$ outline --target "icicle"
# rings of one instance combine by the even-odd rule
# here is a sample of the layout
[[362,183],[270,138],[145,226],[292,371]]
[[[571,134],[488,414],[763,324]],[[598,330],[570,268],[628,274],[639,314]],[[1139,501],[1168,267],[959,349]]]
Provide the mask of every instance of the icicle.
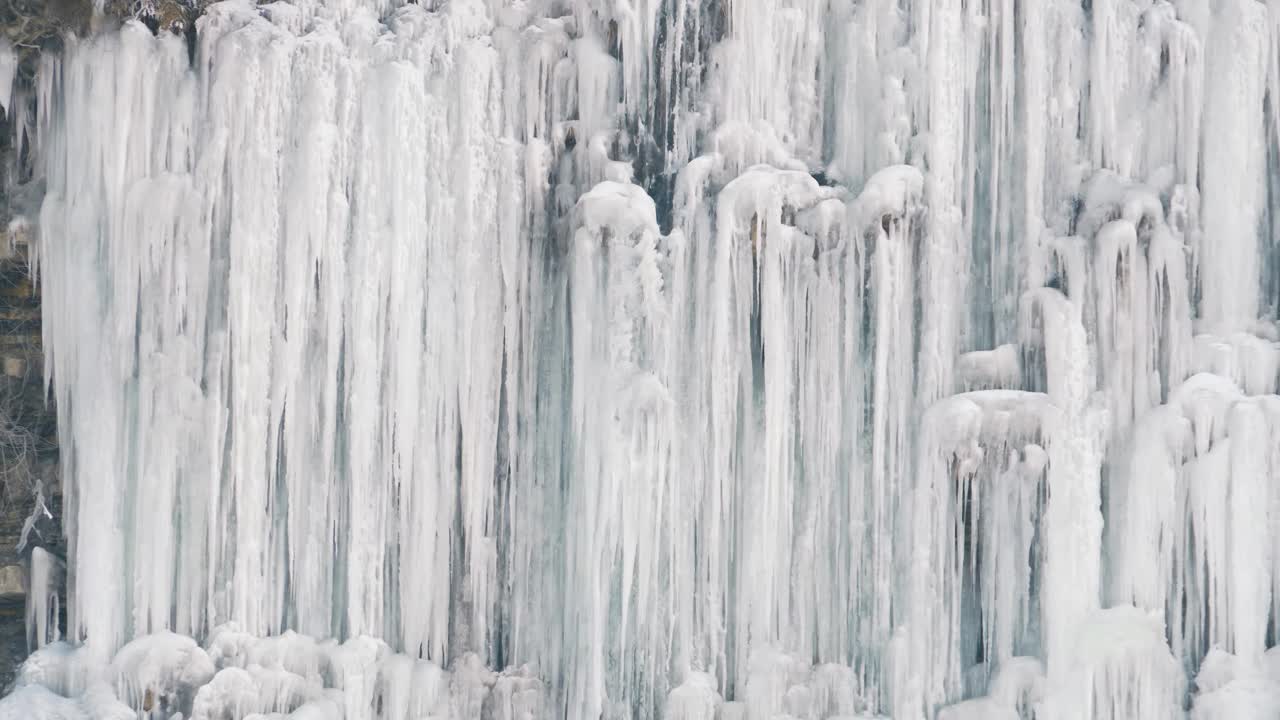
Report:
[[18,70],[18,56],[15,48],[8,38],[0,40],[0,105],[7,117],[11,115],[11,108],[15,108],[14,101],[14,85]]
[[1205,77],[1223,79],[1206,85],[1201,192],[1204,234],[1196,253],[1201,291],[1200,319],[1215,329],[1251,325],[1258,315],[1260,264],[1258,225],[1262,210],[1265,132],[1260,111],[1265,91],[1266,38],[1266,9],[1259,3],[1230,0],[1213,16],[1205,53]]
[[27,639],[28,650],[34,651],[61,639],[60,616],[62,601],[60,590],[65,584],[65,563],[40,546],[32,549],[29,564],[29,577],[26,613]]
[[[574,234],[569,285],[574,365],[573,383],[574,473],[582,482],[568,495],[569,513],[582,519],[568,537],[566,562],[573,587],[590,588],[579,604],[567,604],[563,621],[573,654],[597,658],[569,674],[569,705],[585,716],[595,717],[604,712],[607,700],[631,702],[624,677],[647,677],[661,656],[647,632],[659,619],[650,604],[664,559],[660,541],[661,511],[672,482],[673,409],[669,392],[657,369],[666,349],[670,311],[665,303],[658,246],[660,240],[652,200],[637,186],[603,182],[582,197],[577,210],[580,227]],[[604,676],[609,648],[625,649],[616,675]]]
[[1071,703],[1081,690],[1064,684],[1073,664],[1073,636],[1075,631],[1101,604],[1102,524],[1101,499],[1101,475],[1103,441],[1107,430],[1106,416],[1091,395],[1094,386],[1093,373],[1079,308],[1057,291],[1046,289],[1033,292],[1029,305],[1033,316],[1038,308],[1042,325],[1049,400],[1058,411],[1048,432],[1048,474],[1044,524],[1045,551],[1041,601],[1041,622],[1050,702]]
[[1275,3],[1187,1],[739,0],[296,0],[264,4],[232,0],[206,8],[192,47],[129,22],[42,57],[35,87],[7,88],[18,54],[0,44],[0,100],[15,132],[14,231],[36,232],[47,386],[57,407],[67,540],[67,636],[80,650],[59,642],[45,550],[33,552],[30,633],[38,649],[0,711],[110,717],[162,712],[207,717],[711,720],[1004,717],[1165,719],[1182,713],[1182,677],[1197,677],[1191,716],[1209,719],[1270,708],[1279,610],[1280,335],[1273,320],[1269,101],[1278,82]]

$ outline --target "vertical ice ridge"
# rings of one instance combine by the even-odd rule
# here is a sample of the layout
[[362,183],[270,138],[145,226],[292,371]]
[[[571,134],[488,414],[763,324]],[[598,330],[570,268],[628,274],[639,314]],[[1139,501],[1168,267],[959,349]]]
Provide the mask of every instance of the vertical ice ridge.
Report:
[[[594,718],[1122,718],[1213,717],[1280,705],[1272,650],[1280,605],[1277,541],[1280,354],[1270,270],[1276,266],[1268,161],[1274,153],[1275,8],[1251,0],[1097,1],[543,0],[298,0],[261,6],[235,0],[208,8],[192,48],[133,24],[76,41],[42,60],[36,88],[17,87],[12,107],[37,107],[33,186],[46,189],[38,220],[47,379],[59,412],[68,532],[68,638],[83,650],[53,643],[28,664],[16,703],[109,713],[153,703],[190,716]],[[183,677],[165,668],[202,652],[214,666]],[[52,640],[47,593],[32,631]]]

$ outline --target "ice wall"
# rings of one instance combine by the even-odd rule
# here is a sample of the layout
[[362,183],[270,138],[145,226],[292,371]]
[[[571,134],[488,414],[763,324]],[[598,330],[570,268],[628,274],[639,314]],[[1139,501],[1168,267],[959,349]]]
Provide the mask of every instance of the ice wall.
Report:
[[[184,713],[185,717],[801,720],[1273,718],[1280,709],[1280,598],[1280,255],[1275,228],[1280,127],[1280,4],[1240,0],[296,0],[258,5],[232,0],[208,8],[191,43],[132,24],[68,43],[15,98],[16,127],[34,127],[33,181],[47,189],[38,228],[48,382],[57,406],[65,479],[69,598],[42,596],[36,639],[67,637],[34,655],[0,718]],[[69,627],[47,627],[60,603]]]

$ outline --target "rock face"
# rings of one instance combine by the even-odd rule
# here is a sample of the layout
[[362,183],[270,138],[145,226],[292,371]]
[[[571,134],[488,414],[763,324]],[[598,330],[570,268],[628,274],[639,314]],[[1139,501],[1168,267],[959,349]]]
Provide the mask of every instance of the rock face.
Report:
[[[59,565],[65,552],[61,521],[61,483],[58,473],[55,409],[44,393],[40,295],[31,271],[29,246],[34,240],[33,228],[26,219],[38,213],[40,189],[37,183],[20,184],[25,180],[8,132],[0,136],[0,213],[0,689],[8,686],[18,664],[27,656],[28,642],[25,617],[32,588],[31,553],[40,547]],[[52,22],[68,28],[74,20],[69,0],[55,0],[46,6],[42,22],[60,13]],[[15,30],[32,33],[37,25],[33,19],[22,25],[8,24],[13,16],[5,18],[4,32],[16,43]],[[3,5],[8,12],[21,7],[20,2]],[[21,52],[35,52],[30,46]]]
[[181,34],[193,31],[195,20],[212,0],[105,0],[101,13],[95,13],[93,0],[7,0],[0,4],[0,35],[18,49],[21,65],[21,77],[29,80],[34,74],[34,68],[40,52],[58,47],[68,34],[83,36],[105,25],[110,25],[124,19],[135,18],[143,22],[155,32],[165,31]]
[[181,34],[192,28],[195,20],[210,0],[108,0],[105,9],[106,15],[110,17],[123,18],[134,17],[144,22],[155,31],[167,31]]
[[8,257],[0,257],[0,384],[0,687],[5,687],[28,650],[24,617],[30,588],[30,554],[38,546],[59,558],[65,555],[61,525],[61,484],[58,474],[54,408],[44,400],[42,377],[43,358],[40,340],[40,304],[28,271],[25,246],[12,247],[8,233],[0,242],[0,250],[8,251]]
[[33,75],[36,62],[40,52],[47,48],[56,47],[67,33],[82,34],[88,30],[93,16],[92,0],[11,0],[0,5],[0,34],[17,48],[21,59],[22,74],[28,79]]

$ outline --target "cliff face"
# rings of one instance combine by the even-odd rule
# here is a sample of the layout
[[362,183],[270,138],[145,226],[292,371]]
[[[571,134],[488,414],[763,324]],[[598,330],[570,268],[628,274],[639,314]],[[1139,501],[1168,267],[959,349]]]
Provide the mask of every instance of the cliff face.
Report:
[[134,18],[143,22],[154,31],[184,33],[193,30],[195,20],[211,0],[105,0],[100,12],[95,12],[94,0],[10,0],[0,5],[0,34],[16,47],[23,61],[24,75],[29,78],[34,73],[34,62],[40,52],[57,48],[68,34],[81,36],[124,19]]
[[14,239],[24,241],[22,229],[16,228],[0,240],[0,310],[0,516],[0,687],[7,686],[17,665],[27,655],[28,645],[24,618],[27,600],[32,588],[30,565],[31,553],[37,546],[45,549],[60,563],[65,554],[61,522],[61,483],[59,478],[54,408],[43,393],[40,306],[40,298],[32,282],[25,244],[14,245]]
[[42,546],[60,560],[64,555],[61,516],[61,484],[58,471],[54,407],[46,399],[42,382],[43,362],[39,293],[30,269],[32,229],[26,219],[36,215],[40,183],[32,183],[27,167],[28,159],[18,152],[13,139],[29,125],[18,120],[29,107],[13,98],[28,96],[40,53],[57,50],[61,35],[87,30],[91,0],[13,0],[0,5],[0,40],[5,41],[5,54],[17,62],[10,69],[16,86],[5,86],[12,94],[2,98],[5,114],[5,129],[0,132],[0,288],[0,687],[9,687],[18,664],[26,657],[29,647],[25,618],[31,588],[31,552]]
[[40,52],[56,48],[67,33],[82,35],[89,30],[93,14],[92,0],[11,0],[0,5],[0,34],[17,49],[21,67],[20,76],[29,80],[34,74],[35,65]]

